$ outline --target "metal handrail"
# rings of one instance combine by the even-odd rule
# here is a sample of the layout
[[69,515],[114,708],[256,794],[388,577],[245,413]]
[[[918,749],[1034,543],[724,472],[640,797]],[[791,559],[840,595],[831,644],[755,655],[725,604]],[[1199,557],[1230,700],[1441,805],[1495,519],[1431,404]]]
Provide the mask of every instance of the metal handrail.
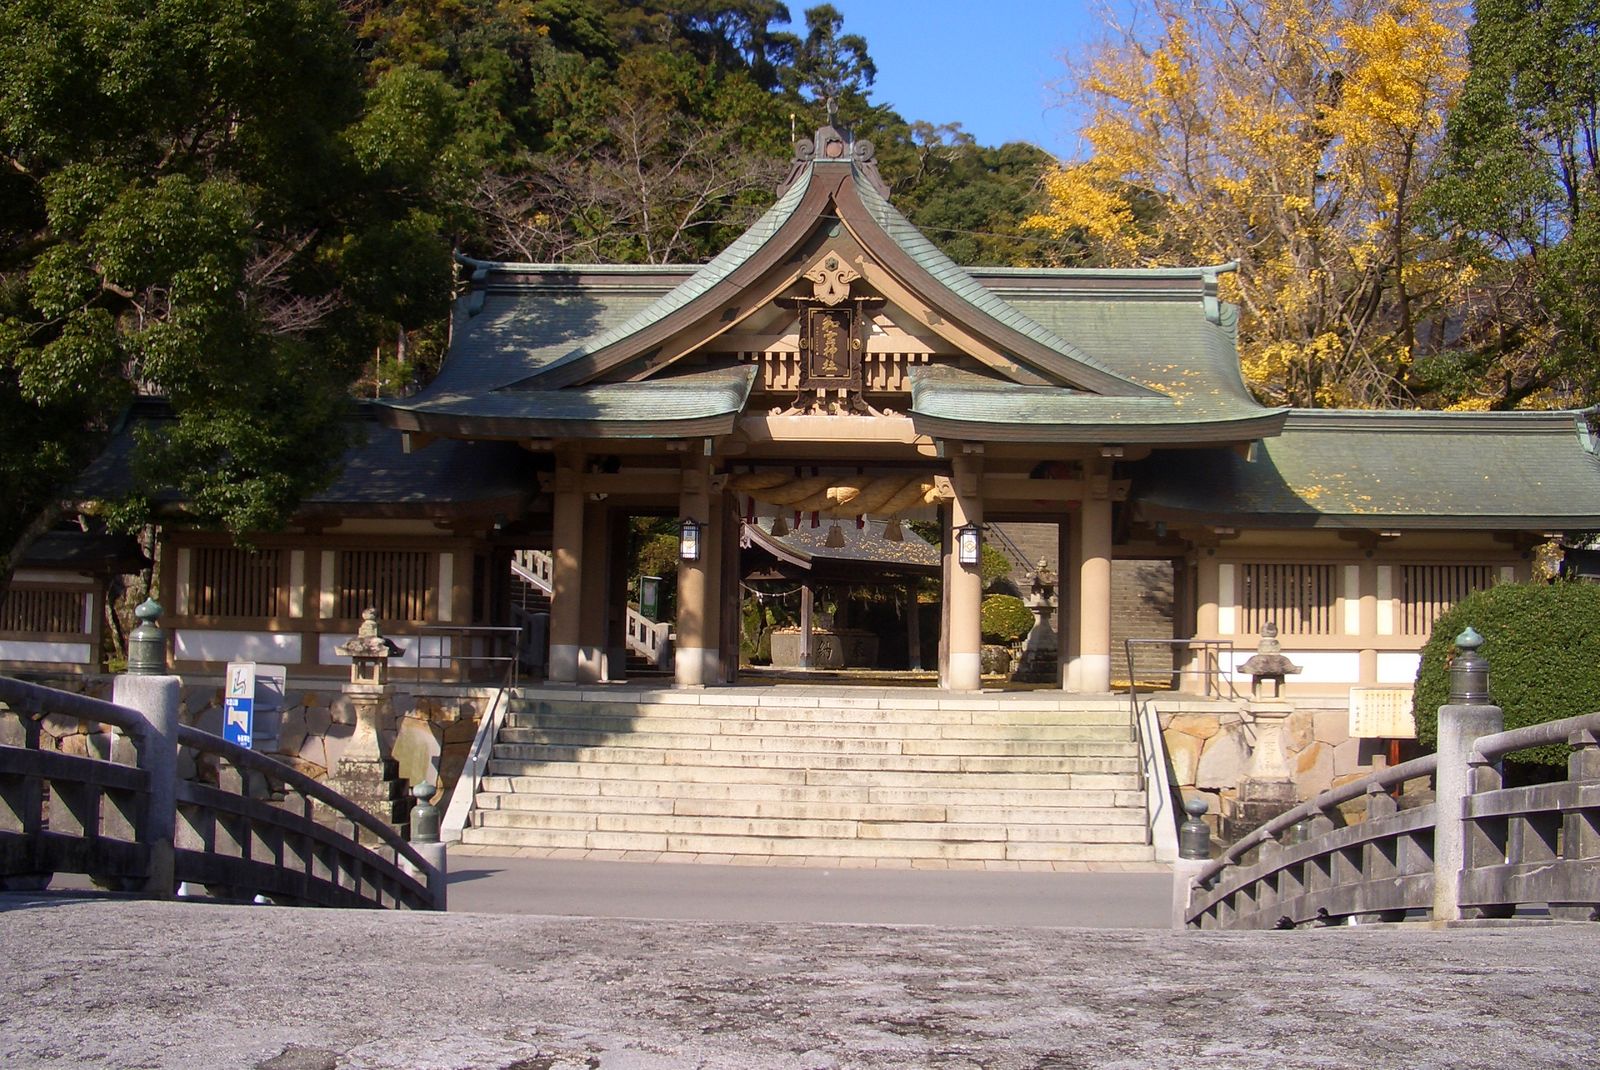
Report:
[[414,678],[420,682],[424,668],[444,669],[450,662],[467,662],[506,663],[506,670],[500,686],[515,689],[520,683],[520,659],[516,653],[517,643],[523,630],[521,626],[455,625],[422,625],[415,629],[415,633],[435,633],[465,638],[474,635],[507,635],[514,653],[507,655],[479,655],[456,653],[424,653],[419,645]]
[[479,783],[486,773],[499,732],[509,710],[512,696],[508,690],[503,689],[496,692],[479,723],[470,750],[454,786],[441,823],[441,839],[448,843],[458,842],[472,812]]

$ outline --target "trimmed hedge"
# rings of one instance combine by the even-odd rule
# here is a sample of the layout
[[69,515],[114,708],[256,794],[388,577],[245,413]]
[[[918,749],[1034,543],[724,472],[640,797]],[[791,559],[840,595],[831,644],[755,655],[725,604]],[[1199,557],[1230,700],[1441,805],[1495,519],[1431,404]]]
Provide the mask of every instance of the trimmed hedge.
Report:
[[[1419,738],[1427,747],[1437,746],[1437,708],[1448,700],[1447,665],[1454,652],[1454,640],[1469,624],[1485,638],[1479,652],[1488,661],[1490,698],[1504,710],[1507,730],[1600,710],[1600,585],[1581,583],[1502,584],[1468,596],[1439,618],[1423,651],[1415,688],[1414,706]],[[1521,752],[1512,761],[1565,767],[1569,750],[1563,743]]]
[[997,594],[985,597],[981,605],[981,633],[986,641],[1000,643],[1012,643],[1027,635],[1033,626],[1034,616],[1021,599],[1010,595]]

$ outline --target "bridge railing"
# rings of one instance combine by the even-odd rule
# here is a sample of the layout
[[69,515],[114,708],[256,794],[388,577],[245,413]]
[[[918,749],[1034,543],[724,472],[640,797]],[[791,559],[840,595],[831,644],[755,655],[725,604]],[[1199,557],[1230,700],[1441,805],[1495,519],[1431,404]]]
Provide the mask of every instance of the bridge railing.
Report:
[[[169,733],[135,709],[0,676],[0,701],[21,723],[21,746],[0,744],[0,887],[19,891],[44,888],[57,872],[85,874],[107,889],[170,897],[182,881],[224,897],[313,905],[441,909],[444,901],[443,874],[392,829],[326,786],[280,762],[186,725]],[[41,724],[48,716],[114,728],[122,735],[94,733],[85,738],[102,740],[103,756],[66,754],[41,748]],[[177,748],[190,748],[204,780],[176,779]]]
[[[1190,927],[1260,929],[1358,921],[1396,921],[1425,914],[1436,922],[1509,917],[1520,908],[1543,908],[1554,918],[1591,920],[1600,910],[1600,712],[1477,738],[1466,755],[1430,754],[1325,792],[1250,833],[1198,872],[1184,919]],[[1498,761],[1520,749],[1563,742],[1573,746],[1566,781],[1504,789]],[[1438,784],[1437,802],[1402,810],[1388,790],[1428,775]],[[1365,797],[1366,820],[1347,826],[1341,806]],[[1466,785],[1462,795],[1446,789],[1452,779]]]

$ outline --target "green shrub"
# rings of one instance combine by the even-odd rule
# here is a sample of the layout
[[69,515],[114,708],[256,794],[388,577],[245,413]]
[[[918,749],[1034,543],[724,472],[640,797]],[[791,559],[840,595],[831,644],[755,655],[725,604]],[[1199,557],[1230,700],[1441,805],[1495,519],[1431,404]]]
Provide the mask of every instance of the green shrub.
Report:
[[989,642],[1012,643],[1026,635],[1033,626],[1034,618],[1021,599],[1010,595],[991,595],[984,598],[981,607],[981,629],[983,638]]
[[[1419,738],[1427,747],[1437,746],[1437,708],[1447,701],[1449,686],[1446,671],[1456,637],[1470,624],[1485,640],[1479,652],[1489,663],[1489,688],[1492,701],[1503,708],[1507,730],[1600,710],[1600,585],[1580,583],[1534,584],[1504,584],[1470,595],[1440,617],[1423,652],[1416,683],[1414,705]],[[1558,744],[1522,752],[1512,759],[1517,762],[1566,766],[1568,747]]]

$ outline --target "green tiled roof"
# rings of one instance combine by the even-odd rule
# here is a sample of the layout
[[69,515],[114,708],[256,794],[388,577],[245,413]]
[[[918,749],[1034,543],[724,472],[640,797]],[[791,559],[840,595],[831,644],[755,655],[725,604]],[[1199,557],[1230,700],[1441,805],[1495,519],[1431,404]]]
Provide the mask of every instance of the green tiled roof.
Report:
[[[863,203],[884,232],[926,272],[959,299],[990,318],[1071,360],[1112,376],[1124,378],[1118,370],[1101,362],[1030,317],[1013,304],[1001,299],[943,252],[868,183],[857,178],[856,187]],[[1140,384],[1129,381],[1131,390],[1141,393]]]
[[[710,370],[634,383],[599,384],[555,390],[504,389],[485,393],[467,392],[455,393],[433,392],[424,397],[391,403],[391,409],[414,417],[423,431],[441,421],[465,416],[481,423],[485,433],[513,436],[545,437],[607,435],[615,437],[655,437],[672,434],[675,425],[697,423],[725,416],[730,431],[731,422],[746,402],[757,371],[752,367]],[[683,433],[713,433],[703,429],[687,429]]]
[[1202,404],[1188,398],[1156,395],[1135,397],[1097,395],[1062,388],[1018,386],[934,366],[912,370],[912,414],[919,431],[941,437],[975,437],[1029,441],[1131,442],[1238,440],[1276,433],[1283,411],[1207,397]]
[[1164,451],[1130,468],[1132,492],[1146,518],[1184,518],[1233,526],[1385,528],[1498,528],[1528,530],[1592,530],[1600,526],[1600,465],[1570,412],[1488,414],[1310,410],[1292,410],[1281,435],[1258,443],[1250,460],[1228,450]]
[[691,302],[723,280],[764,246],[790,217],[806,192],[811,174],[809,168],[773,205],[764,215],[719,254],[673,289],[662,295],[621,322],[602,329],[563,355],[536,370],[544,371],[572,363],[637,333]]

